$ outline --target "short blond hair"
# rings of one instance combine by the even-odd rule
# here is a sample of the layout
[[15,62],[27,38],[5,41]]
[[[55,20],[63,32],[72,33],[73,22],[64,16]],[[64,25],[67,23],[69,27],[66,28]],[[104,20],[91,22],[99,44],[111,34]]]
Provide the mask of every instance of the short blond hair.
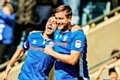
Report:
[[61,12],[62,11],[66,11],[66,16],[69,17],[67,16],[72,16],[72,10],[70,6],[68,5],[61,5],[57,7],[55,13]]

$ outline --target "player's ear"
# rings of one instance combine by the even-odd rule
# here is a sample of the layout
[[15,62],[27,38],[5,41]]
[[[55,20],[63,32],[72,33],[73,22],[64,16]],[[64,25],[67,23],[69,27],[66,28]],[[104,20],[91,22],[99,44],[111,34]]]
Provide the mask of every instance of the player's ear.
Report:
[[72,19],[72,16],[68,16],[68,19],[70,23]]

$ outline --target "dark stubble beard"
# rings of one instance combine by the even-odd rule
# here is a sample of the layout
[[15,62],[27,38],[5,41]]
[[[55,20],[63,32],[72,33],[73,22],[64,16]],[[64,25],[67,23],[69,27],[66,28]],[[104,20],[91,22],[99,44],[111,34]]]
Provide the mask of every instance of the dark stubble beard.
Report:
[[66,31],[68,28],[68,24],[67,24],[63,27],[64,28],[60,30],[63,32]]
[[54,32],[50,34],[45,34],[51,39],[53,39],[54,35]]

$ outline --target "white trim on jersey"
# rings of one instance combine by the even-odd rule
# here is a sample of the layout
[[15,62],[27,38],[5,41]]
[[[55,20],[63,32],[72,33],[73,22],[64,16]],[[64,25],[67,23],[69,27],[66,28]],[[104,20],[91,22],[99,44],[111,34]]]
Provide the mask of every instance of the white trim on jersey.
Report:
[[82,78],[84,76],[83,65],[84,65],[83,62],[83,54],[81,54],[79,60],[79,74]]

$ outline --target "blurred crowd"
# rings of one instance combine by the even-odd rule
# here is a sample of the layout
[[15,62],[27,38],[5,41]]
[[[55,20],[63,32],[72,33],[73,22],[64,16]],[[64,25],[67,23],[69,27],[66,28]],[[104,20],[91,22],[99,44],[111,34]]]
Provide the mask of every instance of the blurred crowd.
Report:
[[[112,66],[109,66],[108,64],[104,64],[104,65],[102,65],[102,67],[100,67],[100,69],[98,70],[98,73],[96,73],[96,75],[95,75],[95,80],[119,80],[120,79],[120,65],[119,66],[120,54],[118,54],[118,53],[120,53],[120,50],[119,49],[115,49],[111,52],[111,56],[114,56],[114,57],[112,57],[110,64],[114,64]],[[107,76],[106,77],[104,76],[104,79],[101,78],[101,76],[104,72],[103,71],[107,69],[108,70],[108,76],[109,76],[109,78],[107,78]],[[118,55],[116,55],[117,53]],[[115,54],[116,56],[114,56]],[[105,75],[105,74],[104,75]]]
[[[10,59],[14,52],[17,48],[21,41],[21,37],[23,36],[23,32],[25,32],[24,40],[26,39],[30,31],[35,30],[39,30],[44,31],[45,29],[45,25],[47,21],[51,14],[53,14],[56,7],[60,5],[65,4],[70,5],[70,6],[72,9],[73,16],[72,21],[72,25],[78,24],[79,25],[83,25],[87,23],[89,21],[101,15],[109,13],[110,11],[111,10],[119,6],[120,4],[120,0],[1,0],[0,3],[0,64],[4,63],[6,60]],[[120,12],[115,12],[115,15],[119,13]]]

